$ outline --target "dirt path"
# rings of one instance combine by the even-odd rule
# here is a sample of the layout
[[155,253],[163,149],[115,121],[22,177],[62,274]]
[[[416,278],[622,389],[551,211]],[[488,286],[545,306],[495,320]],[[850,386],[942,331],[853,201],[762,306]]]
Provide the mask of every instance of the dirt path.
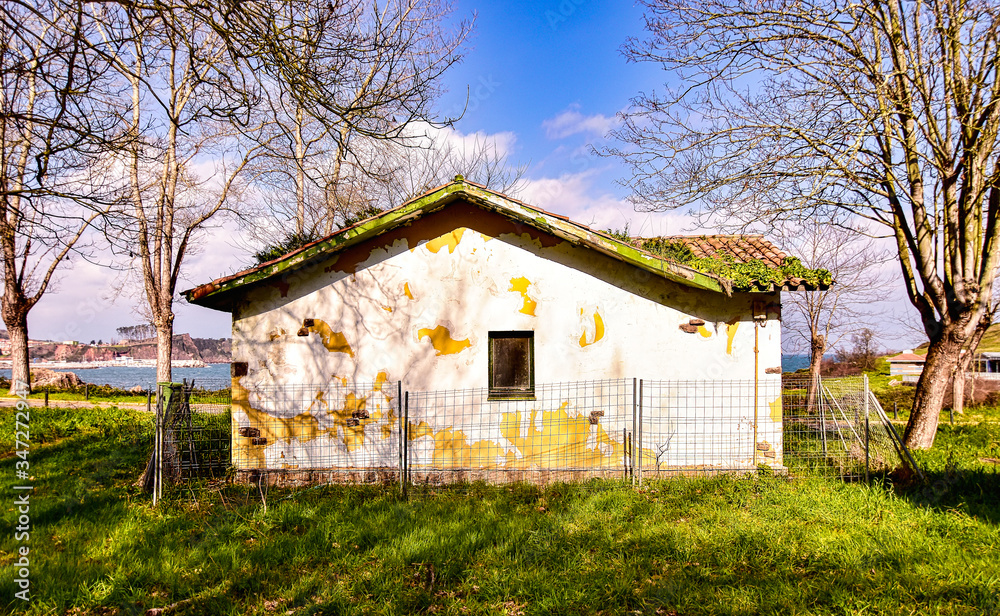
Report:
[[[89,409],[98,409],[113,406],[124,408],[145,411],[147,407],[146,401],[138,402],[83,401],[50,399],[47,407],[54,408]],[[11,407],[15,407],[20,400],[17,398],[6,398],[0,398],[0,408]],[[32,408],[45,408],[45,400],[30,398],[24,401]]]

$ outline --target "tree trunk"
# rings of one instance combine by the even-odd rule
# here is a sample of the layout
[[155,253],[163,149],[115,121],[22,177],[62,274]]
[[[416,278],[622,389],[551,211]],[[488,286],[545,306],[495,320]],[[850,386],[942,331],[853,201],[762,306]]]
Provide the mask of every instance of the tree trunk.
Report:
[[933,444],[939,420],[939,416],[947,393],[947,386],[953,375],[954,367],[958,365],[965,340],[961,326],[951,326],[936,340],[931,341],[923,371],[917,384],[912,411],[904,433],[905,444],[912,449],[929,449]]
[[960,360],[955,370],[953,380],[953,392],[952,411],[961,414],[964,412],[965,384],[965,362]]
[[809,382],[807,392],[807,413],[812,413],[815,409],[817,396],[819,392],[821,363],[825,349],[825,336],[818,334],[812,336],[811,341],[811,351],[809,369]]
[[172,319],[164,323],[157,319],[158,323],[156,324],[157,334],[157,370],[156,377],[158,383],[166,382],[170,382],[172,377]]
[[[8,318],[7,310],[5,310],[4,319],[9,335],[11,347],[11,371],[10,394],[14,395],[30,393],[31,389],[29,358],[27,312],[21,313],[17,311]],[[16,386],[19,382],[25,384],[20,387]]]

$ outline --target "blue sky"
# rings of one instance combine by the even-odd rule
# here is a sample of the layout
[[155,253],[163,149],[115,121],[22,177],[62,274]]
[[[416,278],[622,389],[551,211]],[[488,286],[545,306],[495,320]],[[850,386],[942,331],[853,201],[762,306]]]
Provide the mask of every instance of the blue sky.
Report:
[[[675,234],[690,230],[686,217],[678,213],[635,213],[626,199],[627,191],[616,183],[626,172],[616,160],[593,156],[590,146],[604,142],[606,133],[616,125],[616,116],[636,93],[660,88],[665,75],[656,65],[627,63],[619,49],[628,36],[643,36],[642,8],[629,3],[586,0],[515,1],[488,3],[461,0],[455,4],[455,19],[476,15],[476,27],[464,60],[445,76],[446,93],[439,102],[440,113],[454,116],[466,111],[454,128],[453,139],[490,139],[504,146],[511,163],[528,165],[519,199],[598,228],[620,228],[628,223],[632,234],[652,235]],[[118,326],[141,322],[133,307],[137,302],[127,297],[113,297],[123,281],[116,273],[78,262],[72,271],[63,272],[59,285],[38,304],[28,319],[32,338],[68,340],[110,339]],[[246,254],[220,231],[211,235],[201,251],[189,257],[182,290],[240,269],[249,261]],[[230,315],[194,306],[178,306],[174,331],[200,337],[229,337]]]

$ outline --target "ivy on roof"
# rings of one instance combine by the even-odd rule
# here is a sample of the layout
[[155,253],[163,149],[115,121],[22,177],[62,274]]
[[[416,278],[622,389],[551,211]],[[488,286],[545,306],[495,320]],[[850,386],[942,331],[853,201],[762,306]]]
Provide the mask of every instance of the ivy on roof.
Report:
[[812,269],[805,267],[797,257],[785,257],[779,267],[772,267],[760,259],[738,260],[730,254],[721,252],[709,257],[698,258],[683,241],[660,238],[643,239],[639,238],[631,241],[640,248],[654,255],[675,261],[698,271],[730,280],[735,291],[765,291],[773,287],[782,285],[790,281],[800,280],[807,285],[815,288],[831,285],[833,276],[827,269]]

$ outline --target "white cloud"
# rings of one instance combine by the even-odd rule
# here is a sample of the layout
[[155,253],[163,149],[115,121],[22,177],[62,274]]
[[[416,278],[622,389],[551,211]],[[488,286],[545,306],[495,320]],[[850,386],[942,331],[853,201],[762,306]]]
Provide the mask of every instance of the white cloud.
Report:
[[412,124],[408,133],[417,140],[420,145],[428,147],[432,146],[442,149],[446,149],[450,146],[456,151],[463,154],[469,154],[488,145],[498,156],[509,156],[513,154],[517,139],[515,133],[508,131],[490,134],[484,131],[477,131],[469,133],[464,133],[452,127],[437,127],[421,122]]
[[579,111],[579,105],[572,105],[554,117],[543,121],[541,128],[545,129],[546,135],[549,139],[561,139],[579,133],[589,134],[602,137],[618,125],[619,121],[616,117],[608,117],[601,114],[586,116]]
[[631,203],[612,194],[598,185],[600,170],[592,169],[577,173],[567,173],[559,176],[525,180],[519,198],[527,203],[566,217],[597,230],[622,229],[627,225],[630,234],[634,236],[656,236],[680,234],[691,224],[690,218],[678,212],[660,212],[652,213],[636,212]]

